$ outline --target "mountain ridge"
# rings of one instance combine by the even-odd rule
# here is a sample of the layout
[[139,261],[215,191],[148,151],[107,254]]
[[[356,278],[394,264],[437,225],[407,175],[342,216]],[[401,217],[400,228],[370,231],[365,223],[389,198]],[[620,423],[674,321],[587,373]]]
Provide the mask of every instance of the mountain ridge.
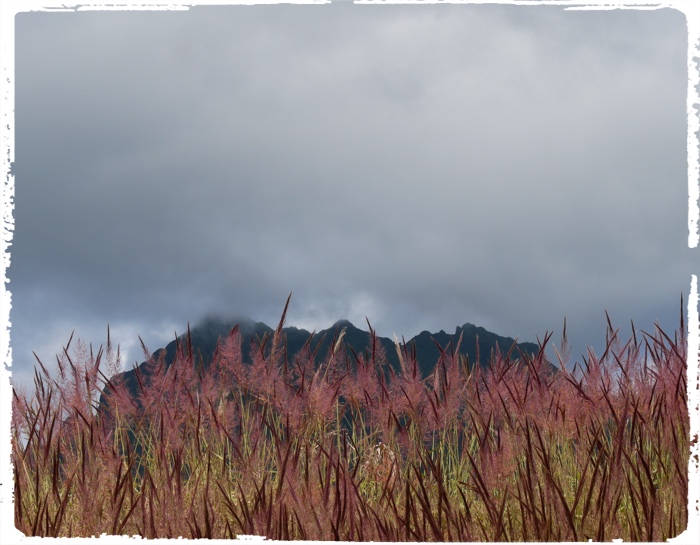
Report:
[[[520,354],[517,349],[534,357],[539,351],[539,345],[529,342],[516,342],[513,338],[499,335],[468,322],[460,326],[456,326],[453,335],[441,330],[435,333],[424,330],[405,342],[407,346],[415,347],[419,370],[422,378],[431,374],[440,357],[440,347],[446,351],[455,348],[461,335],[462,341],[459,347],[459,354],[466,357],[470,365],[479,364],[483,367],[487,366],[495,349],[505,354],[515,345],[513,357],[519,360]],[[207,317],[186,333],[178,336],[166,346],[151,353],[151,360],[163,357],[167,367],[174,361],[178,343],[186,343],[188,336],[191,340],[193,354],[207,366],[213,358],[219,339],[226,337],[237,324],[241,337],[241,350],[244,363],[252,363],[251,350],[258,347],[265,337],[274,335],[275,329],[262,322],[257,322],[247,318]],[[286,326],[282,328],[286,344],[286,357],[290,362],[308,341],[312,352],[316,353],[316,366],[326,357],[332,343],[341,330],[345,331],[342,341],[351,365],[354,360],[353,354],[363,354],[370,344],[371,334],[357,327],[347,319],[340,319],[328,328],[315,333],[293,326]],[[383,347],[388,365],[396,372],[401,368],[395,340],[377,335],[378,342]],[[131,392],[135,394],[138,388],[136,371],[145,372],[148,362],[144,361],[131,369],[116,374],[111,380],[124,381]],[[269,352],[271,343],[266,343],[266,351]],[[558,369],[547,361],[552,370]]]

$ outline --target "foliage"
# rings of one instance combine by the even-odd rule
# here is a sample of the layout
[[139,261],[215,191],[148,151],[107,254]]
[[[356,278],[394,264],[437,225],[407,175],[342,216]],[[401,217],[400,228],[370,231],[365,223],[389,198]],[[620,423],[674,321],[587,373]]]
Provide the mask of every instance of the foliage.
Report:
[[430,376],[422,377],[414,348],[395,342],[401,369],[386,371],[386,352],[370,327],[370,344],[364,354],[346,352],[339,329],[321,366],[316,364],[310,342],[289,361],[282,332],[287,306],[276,332],[259,340],[247,365],[243,363],[241,335],[236,327],[220,341],[209,365],[194,356],[190,341],[179,343],[174,363],[166,367],[161,354],[138,373],[138,396],[100,372],[103,358],[111,369],[118,367],[108,336],[106,356],[80,345],[69,356],[70,341],[58,359],[59,373],[54,379],[40,360],[32,396],[14,391],[12,428],[16,527],[29,536],[88,536],[106,533],[156,537],[231,538],[248,533],[286,540],[471,541],[667,540],[683,531],[687,523],[689,428],[686,387],[687,357],[684,323],[672,340],[659,328],[622,344],[609,322],[606,351],[599,357],[592,352],[568,372],[566,328],[559,348],[560,370],[553,373],[543,354],[551,336],[546,335],[536,356],[514,350],[493,353],[489,366],[470,365],[457,346],[438,346],[440,356]]

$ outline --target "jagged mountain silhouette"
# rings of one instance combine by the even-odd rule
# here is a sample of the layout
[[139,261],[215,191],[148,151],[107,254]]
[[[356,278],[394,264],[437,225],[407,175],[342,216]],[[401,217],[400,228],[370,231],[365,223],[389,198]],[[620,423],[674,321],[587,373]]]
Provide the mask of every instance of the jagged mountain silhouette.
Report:
[[[470,364],[488,365],[492,353],[497,350],[504,354],[513,348],[512,359],[520,358],[520,352],[534,356],[539,352],[539,346],[531,342],[520,342],[514,345],[515,339],[498,335],[476,325],[465,323],[450,334],[442,330],[436,333],[424,331],[404,342],[415,349],[421,375],[425,377],[432,373],[440,355],[438,345],[447,351],[455,348],[461,335],[462,339],[459,348],[460,355],[465,356]],[[186,343],[189,336],[195,360],[206,366],[213,358],[219,339],[228,335],[234,326],[238,326],[241,337],[242,356],[245,363],[252,362],[251,351],[257,348],[265,337],[274,335],[275,329],[264,323],[246,319],[210,318],[205,319],[186,333],[151,354],[154,360],[163,357],[167,367],[174,361],[178,343]],[[327,356],[334,340],[340,331],[344,330],[343,342],[349,366],[354,364],[353,352],[361,355],[370,345],[371,333],[357,327],[348,320],[339,320],[330,327],[316,333],[290,326],[282,328],[286,343],[286,358],[291,362],[295,354],[299,352],[310,339],[310,348],[316,355],[316,364],[320,364]],[[399,371],[400,364],[394,339],[378,336],[377,340],[385,350],[388,366]],[[138,389],[136,368],[112,376],[112,381],[125,382],[129,390],[135,394]],[[140,372],[147,373],[146,361],[138,366]],[[267,341],[264,348],[268,354],[272,343]]]

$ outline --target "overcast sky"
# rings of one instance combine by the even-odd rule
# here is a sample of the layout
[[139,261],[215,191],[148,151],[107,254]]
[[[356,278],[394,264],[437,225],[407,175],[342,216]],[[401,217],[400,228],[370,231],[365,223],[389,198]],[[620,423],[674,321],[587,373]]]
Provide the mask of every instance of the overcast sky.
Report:
[[423,330],[451,332],[466,321],[527,342],[554,329],[557,340],[566,316],[575,358],[589,345],[600,353],[605,339],[605,310],[627,338],[631,319],[639,329],[652,330],[657,319],[670,333],[678,326],[681,294],[688,297],[691,275],[700,273],[698,252],[688,248],[686,23],[678,11],[566,11],[560,7],[489,5],[364,6],[338,3],[319,6],[233,6],[173,12],[21,13],[16,18],[15,228],[9,268],[14,381],[30,384],[35,352],[48,363],[72,334],[96,346],[105,341],[108,323],[130,366],[141,359],[137,335],[154,351],[208,314],[244,316],[275,325],[290,291],[294,291],[287,324],[319,330],[344,317],[363,327],[365,315],[380,334],[410,337]]

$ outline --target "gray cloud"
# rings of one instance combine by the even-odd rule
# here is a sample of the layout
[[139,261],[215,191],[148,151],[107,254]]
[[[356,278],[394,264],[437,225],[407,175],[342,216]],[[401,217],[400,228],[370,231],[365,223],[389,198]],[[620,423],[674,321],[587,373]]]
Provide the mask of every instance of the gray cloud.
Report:
[[28,377],[32,349],[49,359],[70,333],[100,343],[109,321],[134,361],[139,333],[153,349],[170,341],[173,331],[210,313],[245,315],[270,322],[278,319],[287,293],[295,291],[288,321],[320,329],[345,316],[359,325],[366,315],[382,334],[414,335],[422,330],[449,330],[468,321],[528,341],[568,322],[576,356],[589,344],[600,350],[604,337],[606,308],[615,322],[651,329],[656,319],[669,329],[676,326],[681,292],[686,292],[699,261],[686,246],[687,225],[685,20],[675,11],[568,12],[554,7],[472,6],[360,6],[344,5],[196,8],[186,13],[28,13],[17,16],[16,207],[11,269],[13,357],[18,377]]

